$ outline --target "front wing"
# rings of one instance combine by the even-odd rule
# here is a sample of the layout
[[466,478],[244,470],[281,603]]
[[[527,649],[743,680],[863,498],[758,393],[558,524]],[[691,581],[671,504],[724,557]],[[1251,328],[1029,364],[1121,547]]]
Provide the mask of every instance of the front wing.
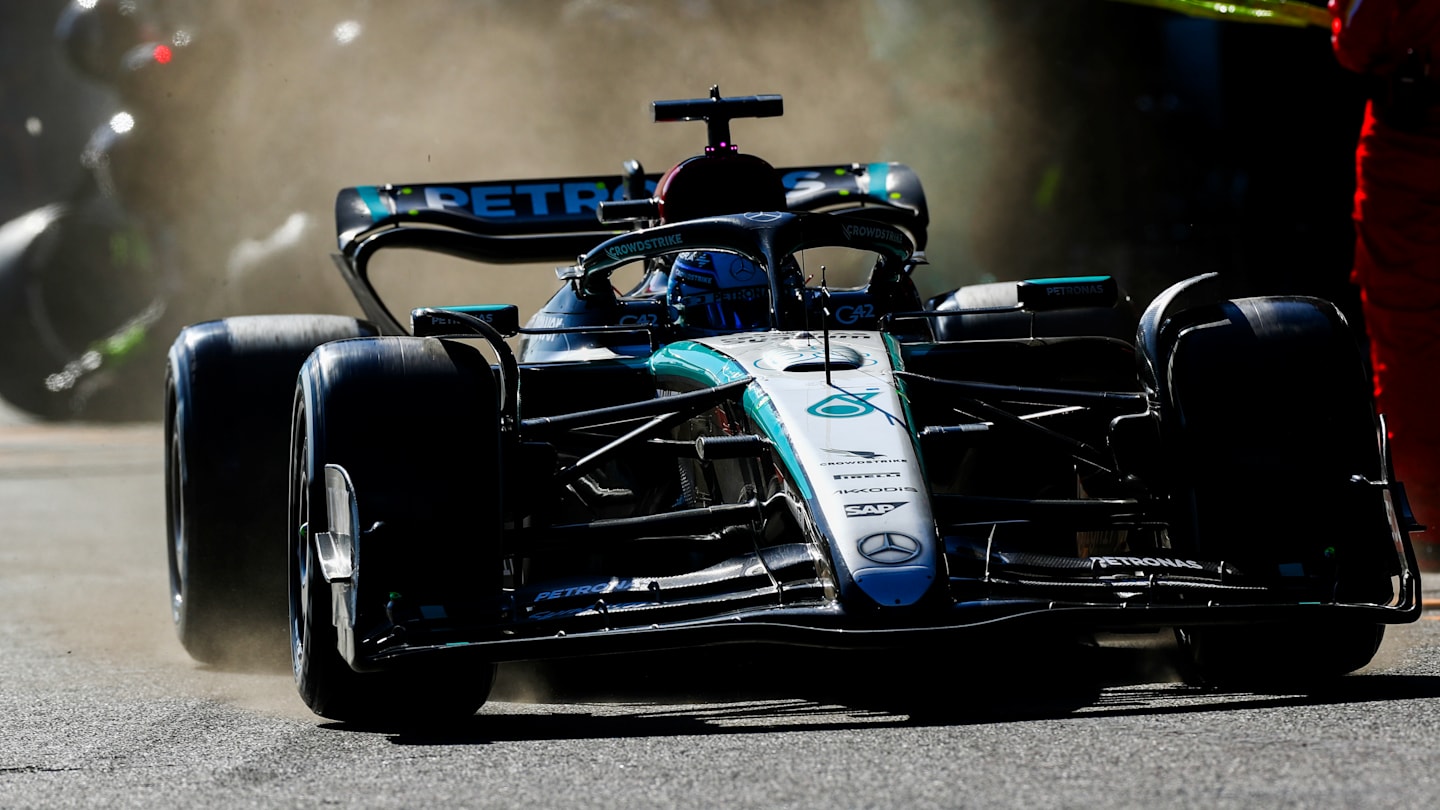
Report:
[[[1368,602],[1316,601],[1300,587],[1257,583],[1224,564],[1151,558],[1097,558],[1092,562],[1063,558],[994,556],[984,577],[951,577],[947,588],[937,588],[937,598],[901,613],[850,609],[826,596],[825,584],[815,577],[811,549],[799,543],[765,550],[769,560],[753,553],[684,577],[617,579],[512,594],[500,611],[503,622],[465,622],[463,609],[441,617],[433,605],[393,611],[395,626],[342,646],[352,667],[360,671],[401,668],[438,657],[500,662],[681,649],[726,644],[773,644],[839,650],[893,650],[978,641],[997,634],[1147,632],[1172,627],[1268,623],[1303,624],[1371,623],[1390,624],[1415,621],[1421,611],[1420,584],[1411,543],[1403,538],[1393,595]],[[494,617],[494,605],[479,611]]]

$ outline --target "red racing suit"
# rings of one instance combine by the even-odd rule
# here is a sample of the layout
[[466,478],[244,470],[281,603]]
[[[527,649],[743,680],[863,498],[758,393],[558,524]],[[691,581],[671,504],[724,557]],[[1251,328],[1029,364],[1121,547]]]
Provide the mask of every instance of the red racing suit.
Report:
[[1431,68],[1431,57],[1440,57],[1440,0],[1330,0],[1334,51],[1343,67],[1370,76],[1374,89],[1367,107],[1356,154],[1357,184],[1353,214],[1357,235],[1352,281],[1360,287],[1370,347],[1377,405],[1387,419],[1397,476],[1405,484],[1418,521],[1431,527],[1416,545],[1424,568],[1440,571],[1440,92],[1436,91],[1440,65]]

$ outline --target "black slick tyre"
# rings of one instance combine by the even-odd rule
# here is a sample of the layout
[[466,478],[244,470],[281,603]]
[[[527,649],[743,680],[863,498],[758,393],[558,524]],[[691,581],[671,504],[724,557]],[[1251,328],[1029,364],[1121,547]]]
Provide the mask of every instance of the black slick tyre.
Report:
[[166,370],[165,409],[167,548],[172,618],[178,637],[189,654],[198,661],[230,668],[283,667],[286,656],[286,563],[284,538],[288,482],[289,421],[296,375],[312,349],[326,342],[375,333],[372,326],[348,317],[316,315],[234,317],[184,328],[171,347]]
[[1305,625],[1286,623],[1186,628],[1176,631],[1181,659],[1177,669],[1188,684],[1226,689],[1278,690],[1303,689],[1319,685],[1364,667],[1372,660],[1383,638],[1383,626],[1369,623],[1319,624]]
[[[368,640],[393,633],[398,602],[445,605],[456,616],[457,605],[495,605],[500,595],[501,467],[497,385],[488,362],[470,345],[430,338],[388,337],[326,345],[314,353],[301,373],[294,404],[289,530],[289,593],[292,666],[299,695],[317,715],[356,724],[429,725],[458,721],[473,715],[488,697],[496,668],[487,662],[440,660],[401,661],[401,668],[355,671],[340,653],[342,627],[351,648],[369,652]],[[327,582],[316,560],[315,536],[331,529],[323,475],[327,464],[343,468],[353,484],[358,515],[353,576],[343,582]],[[348,606],[341,616],[334,608],[338,602]]]
[[[1355,339],[1335,306],[1315,298],[1279,297],[1230,300],[1181,314],[1163,361],[1162,432],[1167,442],[1173,507],[1170,537],[1176,549],[1201,559],[1220,560],[1296,602],[1386,604],[1392,598],[1392,576],[1399,572],[1389,519],[1380,492],[1363,482],[1383,480],[1380,442],[1364,365]],[[1318,620],[1179,630],[1184,673],[1191,682],[1231,686],[1308,682],[1340,676],[1367,665],[1377,650],[1384,627],[1373,623]]]

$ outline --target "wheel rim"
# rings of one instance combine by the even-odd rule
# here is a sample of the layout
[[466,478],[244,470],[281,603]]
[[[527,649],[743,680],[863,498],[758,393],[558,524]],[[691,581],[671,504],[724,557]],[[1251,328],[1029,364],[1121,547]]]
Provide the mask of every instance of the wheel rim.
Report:
[[292,504],[289,524],[290,528],[289,594],[290,634],[293,672],[298,684],[306,664],[305,648],[308,641],[308,628],[310,604],[309,562],[308,553],[309,478],[306,469],[308,450],[308,432],[303,411],[297,411],[298,415],[295,421],[295,434],[292,441],[295,453],[292,463]]
[[170,440],[167,459],[166,497],[167,525],[170,542],[168,548],[170,579],[172,620],[177,626],[181,624],[183,617],[186,572],[185,568],[186,554],[184,508],[184,481],[181,440],[176,423],[176,403],[173,395],[167,399],[166,424]]

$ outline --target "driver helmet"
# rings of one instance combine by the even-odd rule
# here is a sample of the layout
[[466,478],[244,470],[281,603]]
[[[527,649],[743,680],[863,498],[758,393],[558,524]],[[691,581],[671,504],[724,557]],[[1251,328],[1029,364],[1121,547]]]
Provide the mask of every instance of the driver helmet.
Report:
[[773,321],[769,282],[766,274],[758,264],[740,255],[721,252],[685,252],[677,255],[670,270],[666,301],[674,311],[675,322],[681,326],[714,334],[742,331],[761,331],[771,328]]

